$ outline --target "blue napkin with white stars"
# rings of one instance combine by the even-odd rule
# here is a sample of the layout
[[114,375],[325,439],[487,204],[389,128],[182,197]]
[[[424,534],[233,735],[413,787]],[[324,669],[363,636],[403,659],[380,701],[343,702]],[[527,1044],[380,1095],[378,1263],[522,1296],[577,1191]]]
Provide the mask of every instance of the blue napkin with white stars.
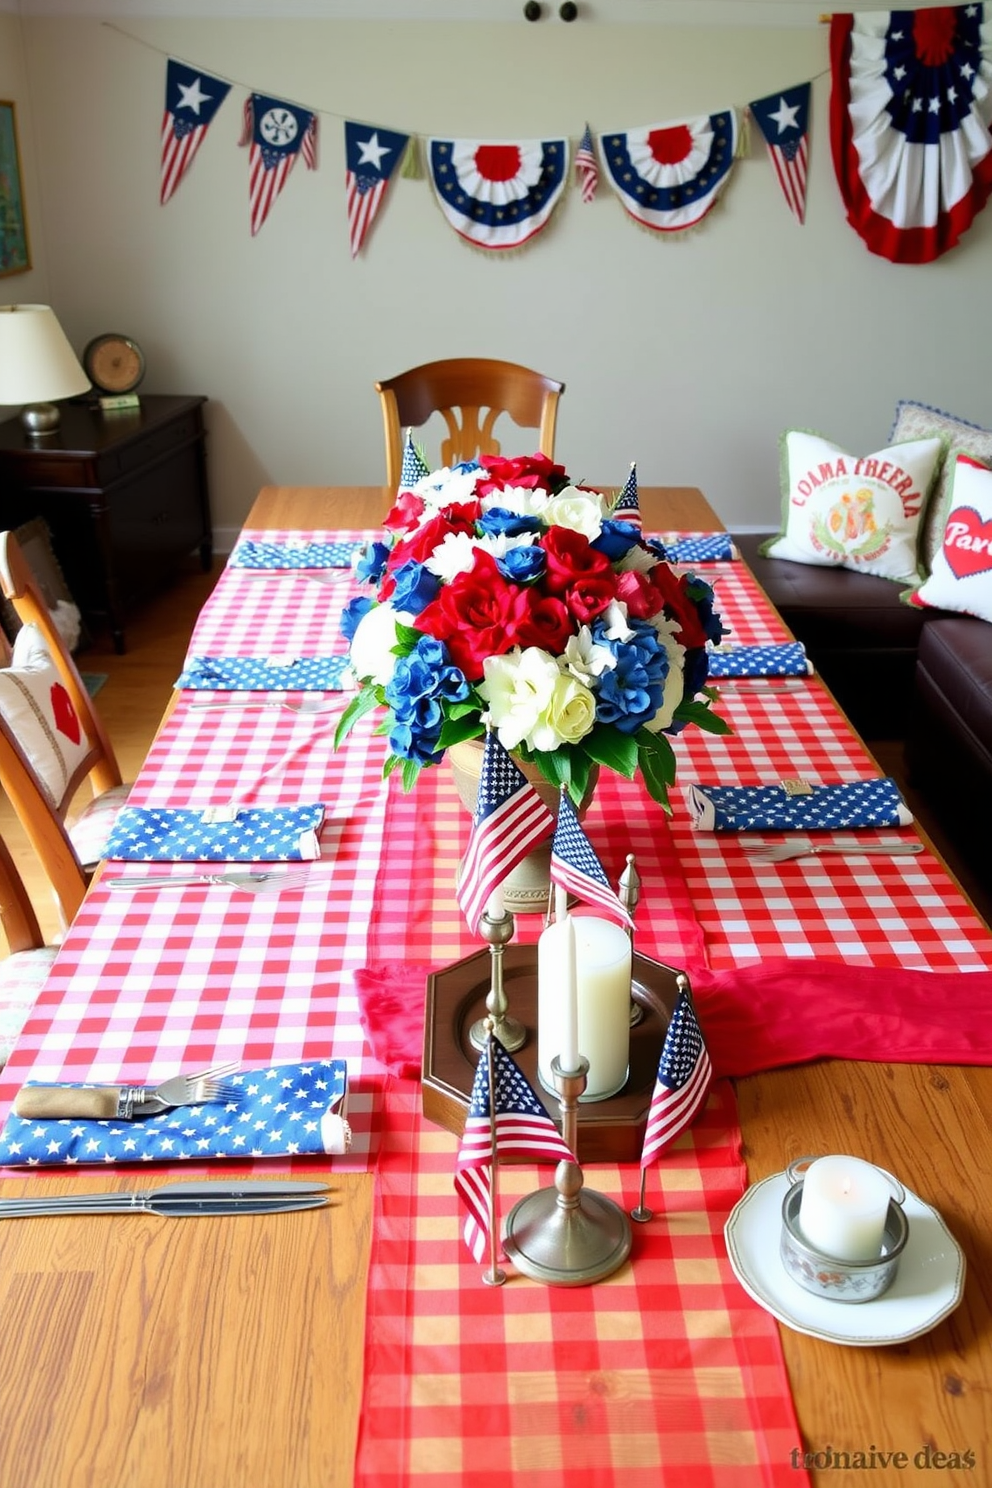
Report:
[[179,1107],[153,1116],[126,1121],[67,1118],[27,1118],[10,1115],[0,1135],[0,1163],[12,1166],[34,1166],[167,1162],[224,1158],[258,1158],[304,1154],[343,1154],[350,1147],[351,1133],[346,1117],[347,1071],[343,1060],[322,1060],[273,1066],[225,1077],[225,1083],[239,1087],[238,1099]]
[[104,858],[134,861],[274,862],[312,860],[319,858],[318,830],[325,816],[324,803],[300,806],[269,808],[240,807],[195,809],[140,808],[125,806],[117,816],[103,852]]
[[237,544],[229,559],[229,565],[236,568],[275,570],[290,570],[336,568],[351,568],[353,555],[364,545],[356,540],[324,542],[280,543],[245,539]]
[[809,794],[790,794],[782,785],[733,787],[693,784],[686,789],[686,800],[695,826],[702,830],[722,832],[773,830],[811,832],[858,828],[877,828],[909,825],[914,819],[902,800],[896,782],[887,776],[878,779],[826,786],[814,786]]
[[680,564],[731,560],[737,557],[736,549],[728,533],[684,537],[663,545],[669,561]]
[[349,659],[345,654],[322,657],[303,657],[266,660],[257,658],[200,656],[188,658],[183,671],[175,685],[178,689],[220,691],[342,691],[349,672]]
[[728,677],[795,676],[811,674],[813,668],[807,657],[802,642],[792,642],[763,645],[743,645],[713,650],[708,653],[708,674],[709,678]]

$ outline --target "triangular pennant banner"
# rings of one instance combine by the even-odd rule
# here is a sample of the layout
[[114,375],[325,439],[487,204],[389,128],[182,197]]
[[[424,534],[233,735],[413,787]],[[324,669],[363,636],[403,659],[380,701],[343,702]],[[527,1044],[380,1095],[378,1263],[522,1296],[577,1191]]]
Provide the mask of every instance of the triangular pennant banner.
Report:
[[569,153],[567,140],[496,142],[465,140],[428,140],[429,175],[442,212],[458,234],[476,247],[492,250],[517,249],[544,229],[561,197],[566,182]]
[[704,117],[603,133],[599,136],[600,152],[611,184],[629,215],[642,225],[658,232],[677,232],[693,227],[710,211],[728,179],[735,160],[739,126],[734,109]]
[[808,153],[808,138],[811,84],[807,82],[750,103],[749,110],[764,138],[770,159],[787,204],[800,223],[804,222],[807,185]]
[[230,84],[169,58],[167,65],[165,104],[162,126],[161,154],[160,203],[167,202],[188,170],[216,113],[230,90]]
[[411,136],[352,122],[345,122],[347,212],[349,228],[351,257],[357,256],[378,213],[391,176],[403,158]]
[[245,102],[241,145],[250,144],[250,203],[252,236],[257,234],[282,189],[297,158],[301,153],[308,168],[313,169],[316,164],[317,119],[314,113],[264,95],[252,94]]

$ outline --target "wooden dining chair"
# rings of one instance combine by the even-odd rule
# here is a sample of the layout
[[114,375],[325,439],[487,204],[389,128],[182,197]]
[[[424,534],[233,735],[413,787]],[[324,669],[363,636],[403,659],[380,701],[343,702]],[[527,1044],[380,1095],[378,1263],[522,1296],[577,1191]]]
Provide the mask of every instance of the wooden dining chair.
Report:
[[[447,426],[448,437],[441,441],[440,464],[446,466],[484,454],[499,454],[502,448],[493,431],[497,421],[503,414],[520,427],[538,430],[537,450],[553,458],[558,404],[564,384],[521,365],[499,359],[458,358],[431,362],[411,369],[392,378],[374,383],[380,398],[383,415],[388,486],[398,488],[401,477],[404,429],[422,427],[435,414],[439,414]],[[532,453],[530,449],[513,453]]]
[[0,837],[0,920],[9,953],[0,960],[0,1068],[5,1064],[48,976],[58,948],[45,943],[34,908],[6,842]]
[[[128,794],[110,740],[13,532],[0,532],[0,589],[15,609],[21,626],[0,670],[0,782],[48,877],[66,923],[75,916],[99,859],[113,819]],[[93,797],[77,810],[76,796],[88,781]]]

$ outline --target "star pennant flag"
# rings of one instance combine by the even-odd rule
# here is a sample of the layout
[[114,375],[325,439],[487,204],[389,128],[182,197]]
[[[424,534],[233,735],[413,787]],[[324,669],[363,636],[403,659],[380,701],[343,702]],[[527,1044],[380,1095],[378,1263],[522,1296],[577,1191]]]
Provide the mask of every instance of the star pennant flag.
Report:
[[638,485],[636,471],[636,464],[632,462],[628,476],[610,513],[611,519],[625,522],[640,529],[643,524],[639,505]]
[[808,159],[808,138],[811,84],[807,82],[750,103],[749,110],[764,137],[770,159],[788,206],[802,225],[805,217]]
[[633,922],[627,910],[610,884],[600,862],[579,821],[567,793],[563,788],[552,846],[550,874],[552,881],[585,902],[598,906],[632,928]]
[[403,449],[400,482],[400,489],[409,489],[415,486],[419,480],[431,473],[422,455],[413,442],[412,429],[408,429]]
[[217,111],[230,91],[230,84],[169,58],[167,65],[165,106],[162,125],[161,154],[160,204],[167,202],[189,168]]
[[[470,1104],[456,1160],[454,1187],[467,1212],[463,1230],[464,1240],[477,1264],[484,1260],[490,1233],[490,1200],[492,1180],[493,1125],[498,1159],[544,1161],[576,1160],[514,1059],[491,1033],[479,1059],[470,1098]],[[490,1103],[489,1061],[490,1046],[493,1058],[493,1104]]]
[[311,171],[316,165],[317,119],[315,114],[293,105],[259,94],[253,94],[245,101],[241,147],[250,144],[250,203],[252,236],[258,233],[300,154]]
[[456,232],[475,247],[490,250],[517,249],[544,229],[561,197],[566,183],[569,151],[567,139],[484,142],[473,140],[444,140],[435,138],[428,141],[429,176],[442,212]]
[[690,1124],[705,1101],[712,1078],[712,1067],[687,987],[683,985],[678,995],[661,1054],[644,1137],[640,1165],[642,1169],[654,1161],[665,1146]]
[[610,183],[628,214],[641,225],[659,232],[677,232],[693,227],[711,210],[727,182],[736,157],[739,129],[736,111],[729,109],[709,116],[602,133],[599,137],[600,152]]
[[599,166],[590,129],[587,123],[575,155],[575,168],[583,202],[588,203],[594,199],[599,181]]
[[992,194],[992,134],[989,127],[989,82],[992,75],[992,26],[982,3],[921,9],[832,15],[830,35],[832,86],[830,104],[831,145],[835,172],[849,223],[872,252],[895,263],[930,263],[956,244]]
[[549,835],[555,824],[553,815],[502,745],[492,730],[486,736],[471,838],[464,861],[457,896],[471,931],[475,931],[490,894],[537,843]]
[[345,122],[346,176],[346,194],[351,256],[357,256],[378,213],[393,171],[405,153],[411,136],[352,122]]

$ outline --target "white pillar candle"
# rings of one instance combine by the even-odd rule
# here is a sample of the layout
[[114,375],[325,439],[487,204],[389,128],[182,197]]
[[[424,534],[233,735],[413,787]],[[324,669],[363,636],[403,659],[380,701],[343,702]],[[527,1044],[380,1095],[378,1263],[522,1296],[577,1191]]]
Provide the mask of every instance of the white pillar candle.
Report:
[[631,977],[631,943],[623,928],[605,919],[582,915],[551,924],[541,935],[538,945],[538,1062],[540,1079],[548,1090],[555,1090],[551,1061],[557,1055],[565,1069],[567,1003],[566,976],[567,960],[566,925],[575,926],[577,1051],[590,1061],[584,1100],[605,1099],[624,1087],[628,1075]]
[[844,1261],[876,1260],[881,1254],[884,1227],[892,1191],[888,1178],[870,1163],[855,1157],[836,1155],[819,1158],[811,1164],[804,1176],[798,1225],[808,1244],[825,1255]]
[[499,920],[504,917],[505,909],[505,902],[503,886],[499,885],[489,894],[485,913],[490,920]]
[[572,1073],[579,1069],[579,1054],[576,938],[572,917],[566,914],[562,922],[563,931],[562,938],[563,963],[562,972],[564,999],[563,1014],[559,1060],[563,1072]]

